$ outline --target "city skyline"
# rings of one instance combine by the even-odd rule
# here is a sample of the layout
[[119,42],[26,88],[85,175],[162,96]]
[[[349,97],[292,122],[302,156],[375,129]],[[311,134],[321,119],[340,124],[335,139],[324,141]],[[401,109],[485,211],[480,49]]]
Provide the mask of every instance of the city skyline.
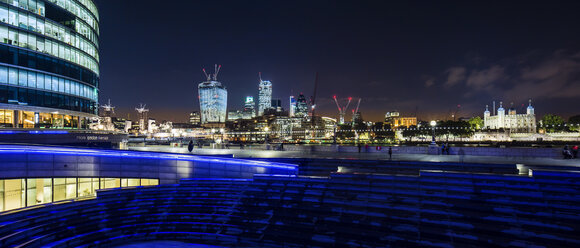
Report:
[[[317,114],[338,118],[338,113],[332,99],[333,95],[363,98],[360,108],[366,120],[380,121],[386,112],[396,110],[407,116],[417,112],[420,119],[444,119],[461,104],[460,116],[480,115],[492,101],[524,105],[529,98],[533,99],[539,116],[552,112],[565,116],[575,115],[575,99],[580,96],[579,82],[580,66],[580,36],[570,31],[579,18],[573,13],[579,3],[560,2],[556,4],[478,3],[447,2],[443,3],[401,3],[393,4],[363,2],[359,4],[320,1],[303,5],[299,2],[279,6],[268,2],[245,3],[228,2],[210,3],[179,2],[179,10],[169,6],[147,7],[153,5],[153,1],[129,1],[113,4],[106,1],[97,1],[103,16],[101,97],[100,103],[110,98],[118,108],[117,116],[135,118],[133,107],[142,102],[151,107],[151,118],[184,122],[190,112],[199,109],[195,97],[195,87],[203,76],[199,69],[218,63],[225,67],[220,81],[230,90],[228,110],[243,109],[243,97],[250,95],[256,96],[256,71],[264,72],[273,83],[273,99],[282,99],[282,105],[287,109],[289,96],[302,93],[309,98],[314,88],[314,74],[319,71],[319,87],[317,99]],[[167,47],[158,51],[142,52],[153,46]],[[249,10],[264,13],[260,16],[247,16]],[[221,4],[228,4],[230,8],[215,12]],[[122,38],[114,36],[122,29],[127,31]],[[172,52],[173,45],[181,48],[179,53]],[[192,9],[200,10],[194,15],[187,13]],[[144,17],[158,16],[151,21]],[[159,35],[150,36],[152,29]],[[130,96],[119,92],[131,91]],[[167,38],[180,36],[179,40]]]

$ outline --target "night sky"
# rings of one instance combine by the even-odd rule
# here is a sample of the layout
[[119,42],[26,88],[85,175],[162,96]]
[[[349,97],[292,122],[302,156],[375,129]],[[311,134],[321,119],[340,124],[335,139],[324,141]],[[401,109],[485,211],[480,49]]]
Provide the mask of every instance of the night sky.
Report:
[[289,95],[303,93],[308,96],[313,95],[315,72],[319,72],[318,112],[327,116],[338,117],[332,96],[362,98],[360,109],[365,120],[381,121],[386,111],[398,110],[405,116],[417,114],[421,120],[446,119],[460,105],[459,116],[482,115],[487,103],[503,101],[506,108],[513,102],[519,112],[525,111],[528,98],[532,98],[537,114],[556,113],[566,117],[580,112],[580,1],[547,1],[535,3],[531,1],[432,1],[403,3],[395,1],[285,1],[97,0],[100,12],[101,75],[100,100],[104,104],[109,98],[117,109],[117,116],[136,118],[134,108],[140,103],[146,103],[152,118],[185,122],[190,112],[198,109],[197,86],[204,78],[201,68],[212,69],[214,64],[222,64],[222,69],[218,78],[228,89],[228,110],[241,109],[245,95],[253,95],[257,100],[258,72],[273,83],[273,98],[279,98],[287,110]]

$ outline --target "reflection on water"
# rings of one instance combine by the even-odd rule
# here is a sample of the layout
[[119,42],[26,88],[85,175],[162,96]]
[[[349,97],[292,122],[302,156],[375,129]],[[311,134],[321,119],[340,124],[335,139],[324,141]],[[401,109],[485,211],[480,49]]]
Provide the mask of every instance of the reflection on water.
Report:
[[192,248],[224,248],[221,246],[215,246],[200,244],[196,244],[174,241],[147,241],[143,242],[140,242],[122,245],[112,247],[115,248],[185,248],[183,247]]

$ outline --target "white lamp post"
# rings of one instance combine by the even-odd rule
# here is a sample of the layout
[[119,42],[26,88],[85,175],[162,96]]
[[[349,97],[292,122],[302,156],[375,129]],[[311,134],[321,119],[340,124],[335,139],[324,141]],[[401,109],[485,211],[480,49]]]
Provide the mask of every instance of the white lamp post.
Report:
[[432,140],[431,145],[435,145],[436,144],[435,141],[435,127],[437,123],[435,120],[432,120],[430,123],[430,124],[432,128]]

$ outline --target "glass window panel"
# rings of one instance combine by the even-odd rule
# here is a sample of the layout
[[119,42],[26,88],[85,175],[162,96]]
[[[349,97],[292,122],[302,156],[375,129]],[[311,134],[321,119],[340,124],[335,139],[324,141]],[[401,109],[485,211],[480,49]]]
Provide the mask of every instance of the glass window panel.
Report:
[[8,13],[8,8],[3,6],[0,6],[0,21],[6,23],[8,23],[8,18],[9,20]]
[[71,82],[69,80],[65,80],[65,93],[66,93],[70,94],[71,92],[71,84],[70,86]]
[[44,84],[44,89],[49,90],[51,89],[51,81],[52,83],[51,76],[49,75],[44,75],[45,85]]
[[0,66],[0,84],[8,84],[8,68],[3,66]]
[[44,185],[43,192],[43,203],[48,203],[52,202],[52,179],[50,178],[46,179],[43,179],[43,187]]
[[128,186],[140,186],[140,179],[128,179]]
[[64,79],[62,78],[58,78],[58,88],[60,92],[64,92],[65,90],[64,83]]
[[28,25],[28,19],[25,13],[19,13],[18,27],[25,29],[27,29]]
[[9,41],[8,28],[4,26],[0,26],[0,42],[4,43],[9,44]]
[[101,187],[105,189],[110,188],[116,188],[121,187],[121,183],[119,178],[103,178],[102,181],[101,185],[103,186]]
[[36,82],[36,73],[34,72],[30,72],[26,73],[28,74],[28,87],[36,88],[37,87]]
[[44,184],[46,180],[44,179],[26,179],[27,181],[26,188],[27,186],[27,206],[31,206],[39,204],[45,203],[45,199],[46,197],[44,196],[45,190],[45,186]]
[[78,191],[78,196],[80,197],[92,195],[94,194],[94,191],[91,178],[79,178]]
[[10,10],[8,16],[9,14],[9,19],[8,21],[10,25],[17,26],[18,20],[18,15],[16,11],[12,10]]
[[52,91],[58,91],[58,78],[53,76],[52,78],[51,76],[52,81],[51,79],[52,83]]
[[43,53],[46,53],[45,46],[45,39],[41,37],[37,37],[37,51],[39,51]]
[[37,78],[36,83],[37,81],[37,86],[35,86],[39,89],[44,89],[44,80],[45,76],[42,74],[41,73],[37,73]]
[[70,199],[78,197],[77,196],[77,191],[76,178],[66,178],[66,199]]
[[22,198],[24,194],[22,184],[23,179],[12,179],[8,180],[4,180],[5,202],[5,210],[9,210],[24,207],[24,203],[22,200]]
[[27,80],[28,78],[27,71],[23,70],[19,70],[18,73],[18,85],[21,86],[27,86]]
[[4,207],[4,197],[5,193],[4,188],[4,180],[0,180],[0,211],[4,211],[5,210]]
[[128,179],[124,178],[126,179],[121,179],[121,187],[127,187],[128,183]]
[[18,70],[14,68],[9,68],[9,84],[16,85],[18,84]]
[[66,182],[64,178],[55,178],[54,180],[53,195],[54,202],[59,201],[66,199]]
[[97,193],[96,192],[96,190],[100,189],[100,187],[99,178],[93,178],[92,181],[92,186],[93,184],[92,189],[94,190],[93,194]]

